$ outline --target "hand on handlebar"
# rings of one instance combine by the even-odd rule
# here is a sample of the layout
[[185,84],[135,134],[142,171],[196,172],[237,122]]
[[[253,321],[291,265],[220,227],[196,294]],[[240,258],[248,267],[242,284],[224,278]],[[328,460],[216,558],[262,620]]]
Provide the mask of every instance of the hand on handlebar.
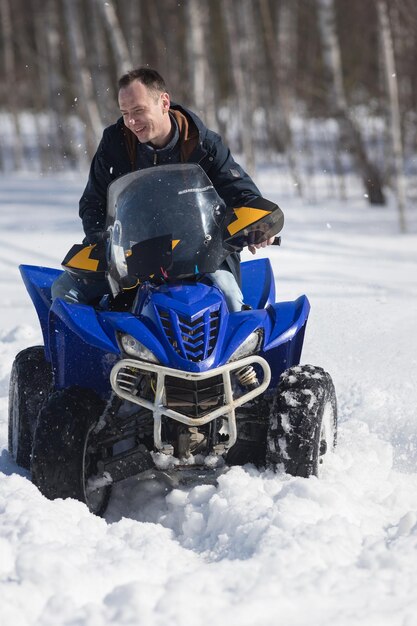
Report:
[[270,245],[273,245],[275,241],[275,236],[266,240],[261,243],[257,244],[252,244],[248,246],[249,251],[253,254],[256,254],[257,249],[264,248]]

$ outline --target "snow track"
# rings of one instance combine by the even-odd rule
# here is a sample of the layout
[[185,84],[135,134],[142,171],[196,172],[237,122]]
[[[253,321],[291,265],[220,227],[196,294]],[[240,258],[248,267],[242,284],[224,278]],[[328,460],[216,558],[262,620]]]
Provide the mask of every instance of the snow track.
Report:
[[116,487],[105,520],[92,516],[82,504],[72,500],[51,502],[43,498],[22,470],[16,467],[7,453],[7,389],[12,360],[19,349],[41,342],[40,330],[17,270],[17,263],[50,263],[57,267],[66,250],[81,237],[76,208],[81,184],[71,178],[43,180],[27,177],[7,181],[0,193],[1,272],[0,351],[0,623],[18,626],[184,625],[204,626],[220,622],[240,626],[313,625],[415,626],[417,622],[417,344],[417,234],[398,236],[393,209],[368,209],[359,198],[348,205],[326,202],[319,208],[280,198],[277,180],[265,174],[258,179],[266,195],[279,202],[287,216],[282,249],[267,250],[276,271],[278,297],[289,300],[305,292],[313,305],[302,360],[324,367],[332,374],[338,394],[340,425],[337,453],[332,455],[321,480],[260,473],[252,467],[234,468],[219,478],[218,484],[169,489],[163,481],[130,479]]

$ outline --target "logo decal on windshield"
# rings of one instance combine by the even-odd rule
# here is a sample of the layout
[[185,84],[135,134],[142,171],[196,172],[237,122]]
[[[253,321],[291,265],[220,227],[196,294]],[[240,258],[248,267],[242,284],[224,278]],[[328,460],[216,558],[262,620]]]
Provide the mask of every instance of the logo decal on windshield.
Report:
[[214,188],[212,185],[209,185],[205,187],[195,188],[183,189],[185,190],[178,191],[178,195],[181,195],[187,193],[194,193],[206,191]]

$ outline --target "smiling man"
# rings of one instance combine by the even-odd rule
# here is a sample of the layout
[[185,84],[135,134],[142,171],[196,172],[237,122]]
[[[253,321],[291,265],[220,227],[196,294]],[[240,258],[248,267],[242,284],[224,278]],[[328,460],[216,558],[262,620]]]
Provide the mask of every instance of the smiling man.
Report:
[[148,143],[156,148],[166,147],[173,135],[173,125],[169,114],[170,104],[169,94],[163,90],[164,86],[156,81],[156,85],[151,83],[149,87],[135,79],[134,81],[120,87],[118,99],[120,109],[125,126],[134,133],[140,143]]
[[[118,82],[118,101],[122,117],[114,124],[104,130],[103,136],[92,162],[88,181],[80,202],[80,213],[86,237],[84,241],[88,244],[95,244],[105,239],[107,188],[113,180],[132,171],[154,166],[181,162],[198,163],[207,174],[216,190],[228,207],[246,206],[262,196],[253,181],[234,159],[218,134],[208,129],[197,115],[191,111],[171,101],[163,78],[154,70],[147,68],[138,68],[123,75]],[[62,297],[74,302],[90,302],[105,294],[109,288],[105,281],[80,279],[66,272],[53,284],[52,297]],[[238,253],[233,253],[226,260],[221,268],[210,276],[214,284],[224,292],[229,310],[238,312],[242,308],[243,298],[240,288],[240,259]],[[249,248],[254,254],[255,249],[272,243],[273,239]]]

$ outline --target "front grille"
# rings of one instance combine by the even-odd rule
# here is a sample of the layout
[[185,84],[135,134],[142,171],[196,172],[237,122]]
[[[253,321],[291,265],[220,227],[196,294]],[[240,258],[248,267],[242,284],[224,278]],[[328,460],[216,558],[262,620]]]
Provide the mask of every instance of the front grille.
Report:
[[224,404],[224,386],[222,376],[214,376],[210,378],[198,381],[193,381],[176,378],[168,375],[165,380],[166,406],[191,418],[199,418],[216,409]]
[[[224,388],[223,377],[219,375],[199,380],[190,380],[168,375],[165,378],[165,407],[174,410],[191,418],[200,418],[224,404]],[[156,383],[150,379],[153,375],[138,368],[129,365],[119,368],[115,378],[116,391],[120,390],[134,397],[140,397],[154,402]]]
[[172,310],[158,308],[158,311],[162,327],[169,342],[176,352],[182,357],[193,362],[199,362],[209,357],[212,353],[215,347],[217,339],[219,327],[220,315],[219,309],[213,310],[207,310],[200,316],[194,319],[179,314]]

